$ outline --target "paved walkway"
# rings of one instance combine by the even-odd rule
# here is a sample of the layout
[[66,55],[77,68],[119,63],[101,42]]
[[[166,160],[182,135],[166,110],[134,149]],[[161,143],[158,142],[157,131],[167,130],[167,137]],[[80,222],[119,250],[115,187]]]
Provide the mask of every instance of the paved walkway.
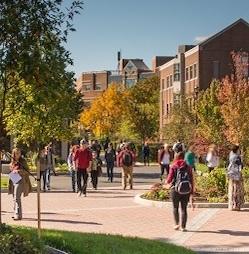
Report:
[[[231,212],[225,209],[203,209],[189,210],[188,232],[179,232],[173,230],[173,218],[171,208],[163,208],[145,207],[138,204],[134,203],[134,196],[149,189],[150,185],[136,185],[134,190],[129,190],[123,191],[116,183],[114,187],[100,186],[100,190],[94,191],[90,190],[87,197],[79,197],[74,193],[56,188],[56,190],[46,193],[41,193],[42,221],[42,228],[59,229],[73,231],[118,234],[128,236],[135,236],[157,240],[168,241],[196,250],[200,253],[249,253],[249,210],[244,210],[240,212]],[[36,226],[36,194],[34,193],[23,199],[23,207],[24,217],[23,221],[14,222],[11,218],[12,214],[12,197],[4,193],[2,199],[3,217],[3,221],[10,224],[32,226]]]

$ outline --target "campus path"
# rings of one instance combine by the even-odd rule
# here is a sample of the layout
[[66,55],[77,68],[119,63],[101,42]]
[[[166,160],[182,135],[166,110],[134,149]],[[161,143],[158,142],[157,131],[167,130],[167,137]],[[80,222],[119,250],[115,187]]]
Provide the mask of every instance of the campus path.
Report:
[[[72,231],[120,234],[127,236],[135,236],[157,240],[166,241],[170,241],[190,248],[196,250],[200,253],[231,253],[235,252],[240,253],[249,253],[249,210],[244,210],[240,212],[231,212],[224,209],[203,209],[189,210],[188,232],[177,232],[172,229],[172,224],[173,220],[171,208],[161,208],[147,207],[134,203],[134,196],[147,190],[153,182],[157,182],[156,171],[158,169],[152,167],[148,169],[141,167],[135,169],[137,178],[136,181],[135,189],[123,191],[118,185],[119,178],[116,179],[117,182],[112,185],[104,182],[103,177],[100,187],[97,191],[90,190],[87,197],[79,197],[74,193],[69,192],[70,188],[69,182],[70,178],[66,176],[53,178],[53,185],[55,189],[53,191],[41,194],[42,218],[42,228],[59,229]],[[36,227],[36,194],[34,193],[23,199],[23,207],[24,217],[23,221],[14,222],[11,218],[12,206],[12,197],[4,193],[2,199],[3,217],[3,221],[9,224],[32,226]],[[147,176],[151,174],[151,179]],[[59,189],[59,186],[64,188]]]

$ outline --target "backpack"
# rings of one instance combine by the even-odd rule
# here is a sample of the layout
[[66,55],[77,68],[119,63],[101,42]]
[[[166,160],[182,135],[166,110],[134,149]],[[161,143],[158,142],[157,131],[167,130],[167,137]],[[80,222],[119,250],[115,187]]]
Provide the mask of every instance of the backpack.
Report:
[[174,149],[176,153],[183,152],[183,148],[182,143],[178,142],[178,144],[177,142],[174,148]]
[[189,175],[188,168],[186,165],[182,167],[177,169],[176,173],[175,182],[175,191],[180,194],[189,194],[191,193],[192,185],[190,181],[190,177]]
[[133,160],[131,152],[125,151],[127,152],[124,152],[123,158],[122,162],[124,166],[131,166],[133,162]]

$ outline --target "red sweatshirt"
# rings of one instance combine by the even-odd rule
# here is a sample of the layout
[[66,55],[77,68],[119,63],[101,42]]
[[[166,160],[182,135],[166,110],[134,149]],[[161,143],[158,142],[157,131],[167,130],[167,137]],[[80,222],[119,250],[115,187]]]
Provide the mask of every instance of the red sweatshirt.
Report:
[[77,170],[86,170],[89,166],[89,162],[92,161],[92,154],[90,150],[86,148],[87,149],[78,148],[80,149],[77,149],[74,156],[73,157],[73,161],[75,162],[75,166]]
[[192,169],[190,166],[188,166],[184,160],[181,159],[179,160],[174,161],[170,168],[169,174],[166,181],[167,184],[172,184],[174,181],[177,171],[178,168],[181,168],[186,166],[188,168],[188,172],[190,177],[190,181],[192,186],[192,190],[191,193],[193,194],[194,187],[194,183]]

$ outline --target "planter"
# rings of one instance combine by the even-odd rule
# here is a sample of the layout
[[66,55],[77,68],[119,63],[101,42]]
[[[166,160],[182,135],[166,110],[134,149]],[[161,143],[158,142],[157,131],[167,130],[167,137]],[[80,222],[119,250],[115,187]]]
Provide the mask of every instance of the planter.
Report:
[[[163,208],[172,208],[172,202],[166,201],[159,201],[149,200],[141,197],[141,195],[136,195],[134,199],[134,202],[144,206],[154,207]],[[228,208],[228,203],[212,203],[196,202],[194,203],[195,207],[196,208]],[[245,203],[243,206],[243,208],[249,208],[249,203]],[[190,208],[190,203],[189,206]]]

